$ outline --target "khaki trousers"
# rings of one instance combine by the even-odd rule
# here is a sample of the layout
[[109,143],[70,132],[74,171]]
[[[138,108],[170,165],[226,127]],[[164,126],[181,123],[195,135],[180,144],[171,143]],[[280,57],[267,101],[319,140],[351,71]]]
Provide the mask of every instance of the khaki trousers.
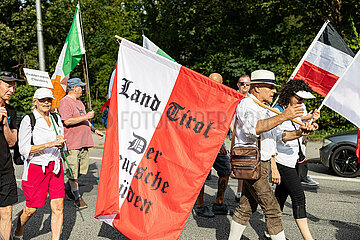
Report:
[[257,180],[243,180],[243,193],[240,199],[239,205],[237,207],[234,213],[233,218],[234,221],[242,225],[248,225],[251,215],[257,210],[258,204],[261,207],[265,216],[265,220],[267,229],[270,235],[275,235],[284,230],[283,229],[281,218],[282,214],[281,213],[280,207],[269,184],[270,165],[270,161],[265,162],[261,162],[261,178]]

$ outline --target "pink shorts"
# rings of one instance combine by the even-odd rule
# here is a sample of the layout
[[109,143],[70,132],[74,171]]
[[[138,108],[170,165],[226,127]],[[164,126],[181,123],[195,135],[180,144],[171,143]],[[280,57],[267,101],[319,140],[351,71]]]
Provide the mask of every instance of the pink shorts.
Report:
[[22,186],[23,192],[25,196],[26,202],[26,207],[37,208],[42,207],[46,204],[47,196],[48,192],[50,199],[65,198],[64,179],[64,173],[62,163],[61,164],[59,173],[56,176],[53,172],[55,162],[51,161],[45,169],[45,174],[42,169],[42,166],[30,163],[28,171],[28,181],[22,181]]

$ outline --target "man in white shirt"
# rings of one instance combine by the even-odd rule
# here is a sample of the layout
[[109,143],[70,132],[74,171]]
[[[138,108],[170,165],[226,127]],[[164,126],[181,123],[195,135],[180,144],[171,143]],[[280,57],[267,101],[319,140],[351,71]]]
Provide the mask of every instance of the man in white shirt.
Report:
[[[250,76],[248,75],[241,75],[238,80],[238,81],[237,85],[239,90],[237,90],[246,96],[250,95],[249,94],[250,86]],[[240,200],[241,195],[242,193],[242,188],[243,182],[242,180],[238,180],[238,182],[237,191],[235,195],[235,199],[238,203]]]
[[257,146],[259,136],[261,140],[261,177],[257,180],[244,180],[243,188],[243,193],[240,199],[240,202],[234,213],[230,231],[229,240],[240,239],[249,221],[251,216],[256,210],[259,203],[264,213],[267,229],[270,235],[271,239],[280,239],[285,240],[285,235],[281,220],[281,211],[278,203],[269,184],[270,164],[270,160],[275,154],[276,141],[280,138],[284,141],[292,140],[307,134],[312,130],[311,126],[301,127],[298,131],[282,132],[277,126],[283,122],[303,115],[303,109],[300,104],[289,107],[282,113],[275,116],[268,110],[258,105],[255,101],[266,104],[271,103],[276,92],[275,87],[275,74],[266,70],[258,70],[251,73],[251,85],[249,98],[243,99],[238,106],[236,111],[237,123],[235,127],[235,146]]

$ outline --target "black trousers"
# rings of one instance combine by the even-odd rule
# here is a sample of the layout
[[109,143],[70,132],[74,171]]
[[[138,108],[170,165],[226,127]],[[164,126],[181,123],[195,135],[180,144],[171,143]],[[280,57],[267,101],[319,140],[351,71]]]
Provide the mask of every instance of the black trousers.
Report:
[[297,219],[306,218],[305,195],[298,176],[297,172],[295,168],[291,168],[277,163],[277,167],[279,171],[281,178],[281,184],[276,186],[275,192],[275,196],[279,203],[282,212],[287,198],[289,194],[292,202],[293,214],[294,218]]
[[296,164],[296,168],[300,181],[305,181],[306,177],[307,179],[308,169],[308,165],[307,161],[302,162],[304,163],[298,163]]

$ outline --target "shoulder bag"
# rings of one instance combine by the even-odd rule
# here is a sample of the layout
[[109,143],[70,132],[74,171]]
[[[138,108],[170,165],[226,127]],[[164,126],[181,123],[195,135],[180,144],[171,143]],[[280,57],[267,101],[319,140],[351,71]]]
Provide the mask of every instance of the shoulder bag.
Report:
[[235,179],[252,180],[256,180],[261,177],[261,173],[260,148],[260,136],[258,139],[258,146],[252,147],[243,147],[245,146],[238,147],[234,147],[235,132],[237,124],[237,119],[236,117],[234,128],[234,132],[232,138],[231,148],[230,155],[231,168],[231,172],[230,176]]

